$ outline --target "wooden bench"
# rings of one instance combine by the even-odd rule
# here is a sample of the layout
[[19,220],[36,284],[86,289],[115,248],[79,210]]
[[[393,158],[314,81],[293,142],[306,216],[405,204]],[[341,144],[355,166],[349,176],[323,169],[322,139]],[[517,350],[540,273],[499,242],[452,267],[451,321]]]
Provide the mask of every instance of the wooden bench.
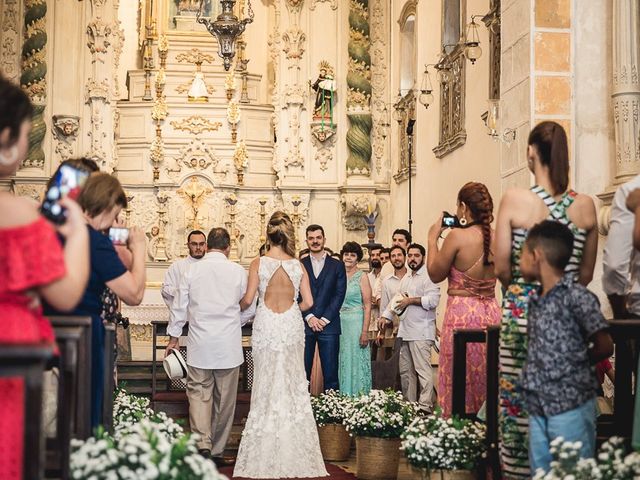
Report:
[[46,440],[46,477],[69,478],[69,464],[70,438],[85,439],[91,435],[90,402],[91,362],[91,318],[76,316],[54,316],[49,318],[53,328],[60,353],[58,360],[59,376],[58,381],[56,427],[56,436]]
[[[390,357],[385,360],[374,360],[371,362],[372,378],[372,388],[384,390],[390,388],[394,390],[400,390],[399,357],[402,343],[402,339],[398,337],[394,339],[392,352]],[[378,358],[377,352],[372,352],[372,358]],[[383,345],[375,348],[389,348]]]
[[22,344],[0,344],[0,377],[21,377],[24,381],[24,396],[25,400],[24,421],[24,429],[23,478],[29,480],[40,480],[43,475],[43,438],[41,434],[42,424],[42,389],[43,373],[47,362],[51,359],[53,352],[52,348],[46,345]]

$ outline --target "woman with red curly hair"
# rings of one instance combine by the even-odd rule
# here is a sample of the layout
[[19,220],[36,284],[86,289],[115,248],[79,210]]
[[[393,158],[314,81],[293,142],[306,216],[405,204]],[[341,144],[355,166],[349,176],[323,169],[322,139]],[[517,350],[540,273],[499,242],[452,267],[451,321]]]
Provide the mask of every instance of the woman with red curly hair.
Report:
[[[495,296],[496,278],[494,272],[492,248],[493,242],[493,232],[491,225],[493,218],[493,200],[485,184],[470,181],[462,187],[457,198],[457,222],[439,248],[438,241],[444,229],[441,216],[429,229],[428,240],[427,269],[432,282],[440,282],[448,278],[448,298],[442,329],[438,389],[439,403],[445,416],[451,415],[452,405],[453,330],[461,328],[472,328],[477,329],[499,324],[500,318],[500,309]],[[466,394],[466,412],[477,413],[486,398],[486,350],[483,344],[470,344],[467,349]]]

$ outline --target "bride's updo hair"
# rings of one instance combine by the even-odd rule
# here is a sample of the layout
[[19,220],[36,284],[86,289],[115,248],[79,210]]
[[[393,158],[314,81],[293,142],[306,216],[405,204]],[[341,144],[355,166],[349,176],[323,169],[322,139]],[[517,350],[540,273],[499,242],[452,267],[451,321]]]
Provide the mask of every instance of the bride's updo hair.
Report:
[[271,217],[267,225],[267,239],[269,246],[280,246],[286,253],[292,257],[295,257],[295,235],[293,223],[288,215],[281,211],[276,211]]

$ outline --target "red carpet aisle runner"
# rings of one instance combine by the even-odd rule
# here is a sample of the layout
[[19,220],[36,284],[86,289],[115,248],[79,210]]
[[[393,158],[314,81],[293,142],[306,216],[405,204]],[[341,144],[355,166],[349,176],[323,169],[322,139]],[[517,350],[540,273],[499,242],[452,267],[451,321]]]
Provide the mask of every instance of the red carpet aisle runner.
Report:
[[[329,477],[321,477],[317,480],[337,479],[342,480],[351,480],[356,479],[355,475],[347,472],[341,468],[335,465],[326,462],[326,467]],[[219,469],[219,472],[231,479],[240,480],[240,477],[232,477],[233,471],[233,467],[226,467]],[[305,479],[308,480],[315,480],[313,479]]]

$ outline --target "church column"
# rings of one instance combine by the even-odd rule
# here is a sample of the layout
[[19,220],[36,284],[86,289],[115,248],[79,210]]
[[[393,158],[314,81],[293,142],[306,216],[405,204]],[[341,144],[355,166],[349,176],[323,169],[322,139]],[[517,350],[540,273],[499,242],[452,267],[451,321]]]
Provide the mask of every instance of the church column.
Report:
[[637,0],[614,0],[613,5],[613,89],[612,98],[614,117],[615,143],[614,185],[621,184],[640,171],[640,123],[639,119],[640,101],[640,80],[639,76],[640,50],[640,6]]
[[22,51],[22,72],[20,80],[21,86],[29,96],[34,108],[34,112],[32,120],[32,129],[29,136],[29,149],[26,160],[22,164],[21,168],[30,168],[44,169],[45,161],[45,156],[42,145],[46,132],[46,127],[44,119],[44,113],[47,102],[47,72],[46,55],[47,38],[46,27],[47,5],[46,0],[25,0],[24,7],[24,43]]
[[122,40],[122,34],[117,17],[119,1],[93,0],[91,8],[92,17],[86,28],[87,44],[90,56],[87,57],[89,76],[85,88],[85,101],[89,108],[89,127],[88,131],[89,141],[87,156],[95,160],[105,172],[113,172],[116,166],[114,154],[114,136],[112,132],[117,128],[114,115],[117,85],[117,68],[114,64],[114,55],[118,56],[120,52],[114,52],[114,46],[121,50]]

